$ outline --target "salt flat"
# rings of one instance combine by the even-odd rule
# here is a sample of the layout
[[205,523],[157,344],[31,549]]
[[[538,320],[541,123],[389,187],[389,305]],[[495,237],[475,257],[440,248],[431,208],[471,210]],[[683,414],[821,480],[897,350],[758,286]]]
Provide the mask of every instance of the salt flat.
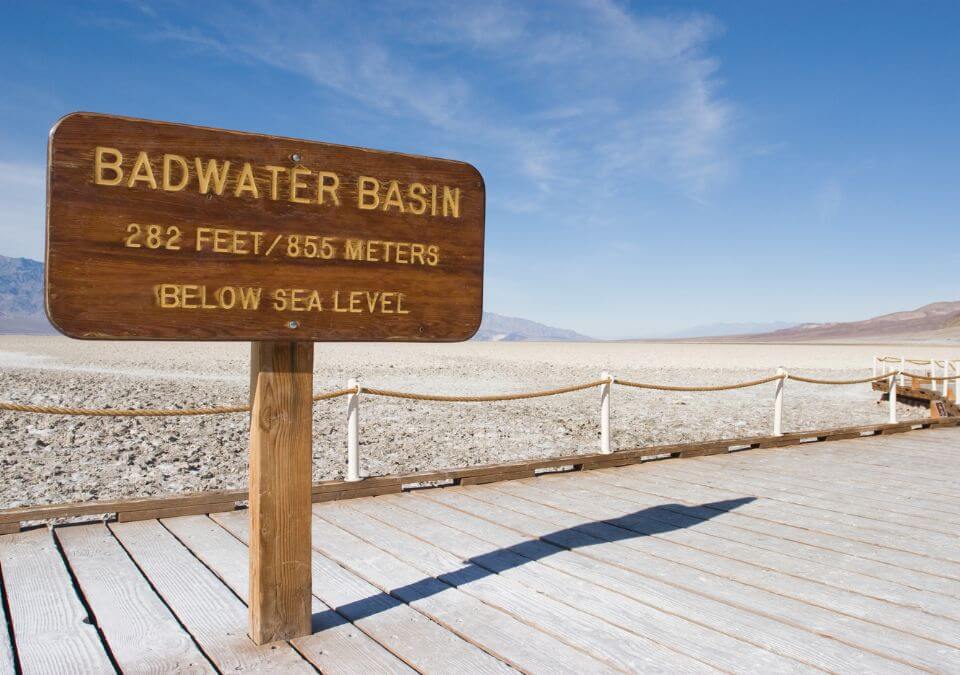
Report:
[[[457,344],[317,344],[314,388],[318,391],[342,388],[355,375],[368,386],[447,394],[476,394],[526,391],[594,380],[604,369],[627,379],[668,384],[709,385],[736,382],[771,374],[777,367],[825,379],[868,376],[874,353],[901,354],[917,358],[960,358],[960,348],[923,345],[823,345],[596,343],[467,343]],[[0,412],[0,464],[3,468],[0,507],[243,486],[245,482],[247,417],[243,414],[194,418],[79,418]],[[0,400],[91,407],[184,407],[245,404],[247,400],[249,345],[241,343],[80,342],[57,337],[0,336]],[[591,390],[550,398],[498,403],[433,403],[363,397],[361,404],[361,450],[364,470],[372,475],[442,468],[597,450],[599,393]],[[613,397],[613,443],[618,448],[770,433],[773,383],[749,389],[714,393],[676,393],[616,388]],[[869,385],[826,387],[787,381],[783,430],[818,429],[886,421],[887,411]],[[314,479],[342,477],[346,467],[345,399],[315,404]],[[926,410],[900,406],[901,418],[926,416]]]

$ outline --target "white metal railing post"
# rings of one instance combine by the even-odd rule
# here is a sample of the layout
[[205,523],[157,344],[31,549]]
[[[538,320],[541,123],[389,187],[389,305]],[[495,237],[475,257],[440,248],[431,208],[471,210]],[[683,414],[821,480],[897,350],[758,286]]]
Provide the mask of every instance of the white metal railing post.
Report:
[[[936,377],[936,364],[935,360],[931,358],[930,361],[930,372],[929,374],[931,378]],[[936,382],[932,378],[929,382],[930,387],[935,393],[936,389]]]
[[346,480],[351,482],[361,480],[359,450],[359,391],[357,378],[350,378],[346,388],[353,389],[353,393],[347,395],[347,430],[348,464]]
[[873,358],[873,376],[876,377],[879,373],[879,368],[880,364],[878,356],[874,355]]
[[954,396],[953,398],[954,402],[960,403],[960,366],[957,361],[954,361],[953,364],[954,371],[956,375],[954,379]]
[[900,357],[900,366],[899,371],[900,373],[899,378],[899,382],[900,386],[904,386],[904,376],[903,372],[905,371],[905,357]]
[[942,374],[944,378],[942,382],[942,394],[944,398],[947,398],[949,387],[949,380],[947,379],[949,375],[948,368],[948,361],[945,356],[943,360],[943,369]]
[[604,454],[612,454],[610,432],[610,402],[613,379],[607,371],[601,372],[601,379],[605,381],[600,386],[601,401],[600,410],[600,452]]
[[888,388],[889,410],[889,423],[893,424],[897,422],[897,412],[896,408],[897,400],[897,380],[896,373],[892,373],[890,379]]
[[782,366],[777,369],[777,375],[781,377],[777,382],[775,397],[773,429],[773,435],[778,436],[782,435],[782,425],[783,395],[787,372]]

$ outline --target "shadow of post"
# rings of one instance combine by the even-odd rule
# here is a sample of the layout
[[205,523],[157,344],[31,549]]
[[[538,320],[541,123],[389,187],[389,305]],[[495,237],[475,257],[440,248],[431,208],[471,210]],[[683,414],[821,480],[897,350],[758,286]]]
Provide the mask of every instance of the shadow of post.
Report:
[[[353,622],[382,612],[393,604],[384,602],[386,595],[408,604],[443,592],[559,553],[593,545],[622,541],[683,529],[733,510],[754,501],[754,496],[695,505],[665,504],[640,510],[620,517],[590,522],[561,530],[470,558],[462,568],[433,577],[427,577],[407,585],[335,608],[313,615],[314,631],[343,623],[343,617]],[[680,519],[684,524],[655,520],[650,517],[670,511],[675,517],[689,512],[689,517]],[[711,514],[704,517],[705,508]]]

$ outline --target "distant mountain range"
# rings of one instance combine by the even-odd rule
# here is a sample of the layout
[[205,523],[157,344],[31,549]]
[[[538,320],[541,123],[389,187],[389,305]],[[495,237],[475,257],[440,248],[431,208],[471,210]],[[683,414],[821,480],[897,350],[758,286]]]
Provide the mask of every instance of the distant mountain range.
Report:
[[525,319],[505,316],[493,313],[484,312],[480,329],[473,339],[479,341],[590,341],[594,339],[571,330],[556,328]]
[[742,335],[766,333],[794,327],[797,323],[785,322],[766,322],[762,323],[717,323],[694,326],[686,329],[656,336],[652,339],[670,339],[693,338],[707,336],[715,337],[735,335]]
[[932,303],[914,310],[897,312],[855,322],[815,323],[804,324],[765,333],[741,336],[742,341],[774,342],[792,341],[853,341],[899,339],[930,341],[960,341],[960,301]]
[[0,256],[0,334],[52,334],[56,332],[46,319],[43,306],[43,263],[29,259]]

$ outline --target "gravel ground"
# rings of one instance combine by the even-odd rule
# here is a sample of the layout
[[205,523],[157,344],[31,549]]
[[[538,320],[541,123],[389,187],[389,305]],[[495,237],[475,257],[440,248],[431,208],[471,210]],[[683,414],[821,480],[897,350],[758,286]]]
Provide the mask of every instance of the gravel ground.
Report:
[[[875,346],[528,343],[467,343],[450,345],[356,344],[317,344],[314,389],[318,391],[340,388],[354,375],[370,386],[449,394],[498,393],[540,389],[593,380],[605,369],[626,379],[671,384],[712,385],[758,378],[773,373],[777,366],[814,377],[842,379],[868,375],[873,353],[903,354],[916,358],[960,358],[958,348]],[[248,417],[244,414],[190,418],[82,418],[0,412],[1,508],[31,504],[156,495],[246,485]],[[0,336],[0,400],[86,407],[185,407],[244,404],[248,398],[248,344],[80,342],[58,337]],[[543,399],[487,404],[453,404],[367,398],[361,400],[361,451],[364,471],[371,475],[464,466],[526,458],[597,451],[599,394],[592,390]],[[615,388],[612,401],[613,444],[618,448],[770,433],[774,383],[749,389],[715,393],[673,393]],[[837,427],[886,421],[887,408],[868,385],[830,387],[788,382],[785,390],[784,431]],[[340,478],[345,473],[345,398],[315,404],[313,479]],[[926,416],[926,410],[900,405],[901,418]]]

